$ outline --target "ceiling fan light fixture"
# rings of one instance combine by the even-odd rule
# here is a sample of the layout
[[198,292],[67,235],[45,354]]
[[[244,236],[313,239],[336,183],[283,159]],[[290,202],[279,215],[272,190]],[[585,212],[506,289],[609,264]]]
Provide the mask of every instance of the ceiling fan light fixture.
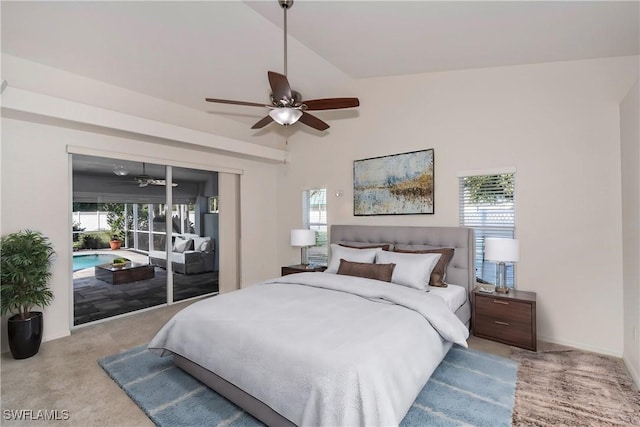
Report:
[[276,122],[281,125],[287,126],[291,125],[295,123],[299,120],[303,113],[299,109],[289,108],[274,108],[269,112],[269,116]]
[[126,166],[118,165],[114,165],[113,172],[115,175],[120,176],[126,176],[130,173],[129,172],[125,167]]

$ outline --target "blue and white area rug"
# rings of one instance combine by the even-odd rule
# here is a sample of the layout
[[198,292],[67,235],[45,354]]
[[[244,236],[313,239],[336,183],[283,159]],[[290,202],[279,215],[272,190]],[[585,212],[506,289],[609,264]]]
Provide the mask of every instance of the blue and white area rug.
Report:
[[[422,390],[400,426],[457,426],[464,425],[497,427],[511,425],[516,383],[517,365],[515,361],[454,345]],[[262,426],[260,422],[192,377],[173,365],[172,357],[159,357],[146,350],[146,346],[140,346],[119,354],[103,358],[97,361],[107,373],[150,418],[157,425],[163,427],[192,426],[213,426],[246,427]]]

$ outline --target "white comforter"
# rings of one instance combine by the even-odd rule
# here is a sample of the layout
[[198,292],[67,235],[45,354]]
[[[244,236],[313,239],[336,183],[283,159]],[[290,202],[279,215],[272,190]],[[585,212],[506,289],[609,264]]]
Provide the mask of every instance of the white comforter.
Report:
[[398,425],[422,388],[453,342],[466,347],[468,331],[440,297],[405,287],[367,279],[326,273],[300,273],[194,303],[174,316],[157,334],[149,344],[149,349],[160,355],[179,354],[215,373],[257,398],[297,425],[349,426],[354,425]]

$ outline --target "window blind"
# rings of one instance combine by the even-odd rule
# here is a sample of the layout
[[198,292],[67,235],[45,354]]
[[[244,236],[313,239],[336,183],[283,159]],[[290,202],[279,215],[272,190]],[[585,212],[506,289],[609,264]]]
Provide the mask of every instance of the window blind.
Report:
[[327,237],[327,217],[326,194],[326,189],[314,189],[303,191],[303,204],[302,208],[303,216],[303,228],[311,229],[316,231],[316,245],[308,249],[308,258],[310,264],[327,265],[328,252]]
[[[494,262],[484,260],[484,241],[486,237],[492,237],[515,238],[515,173],[498,173],[482,175],[459,176],[459,210],[460,225],[475,229],[476,249],[475,257],[476,263],[476,277],[490,283],[496,283],[496,266]],[[507,264],[507,285],[513,287],[515,280],[513,264]]]

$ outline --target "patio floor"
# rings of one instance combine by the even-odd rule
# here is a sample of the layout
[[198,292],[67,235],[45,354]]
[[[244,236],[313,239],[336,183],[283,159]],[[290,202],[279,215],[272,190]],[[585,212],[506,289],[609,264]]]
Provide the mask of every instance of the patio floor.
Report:
[[[129,283],[113,285],[95,278],[93,267],[74,272],[74,326],[166,303],[166,270],[156,266],[154,270],[155,278]],[[173,274],[174,285],[173,296],[174,301],[178,301],[207,294],[218,292],[218,271],[193,275]],[[107,253],[127,258],[132,261],[146,263],[148,259],[147,255],[124,250],[112,251],[91,251],[97,253]]]

